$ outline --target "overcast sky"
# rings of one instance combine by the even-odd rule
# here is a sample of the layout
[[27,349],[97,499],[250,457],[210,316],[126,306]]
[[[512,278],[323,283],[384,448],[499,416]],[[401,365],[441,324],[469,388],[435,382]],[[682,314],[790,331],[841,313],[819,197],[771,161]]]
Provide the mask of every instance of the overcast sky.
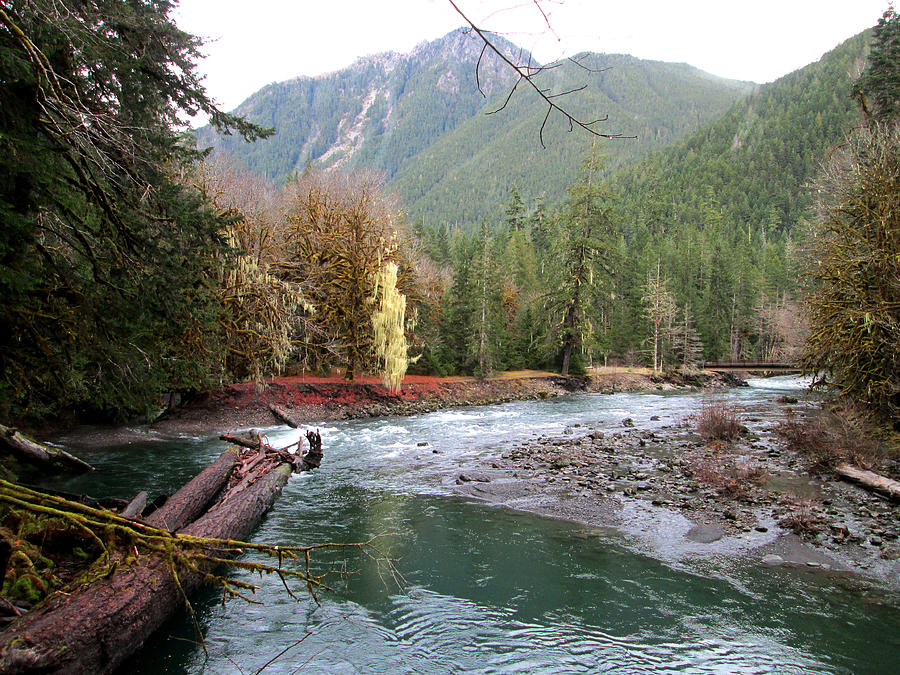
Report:
[[[769,82],[815,60],[842,41],[875,24],[890,3],[883,0],[536,0],[550,21],[545,21],[534,0],[456,0],[458,6],[480,25],[499,32],[546,63],[582,51],[631,54],[642,58],[688,63],[716,75],[760,83]],[[448,0],[182,0],[174,16],[182,29],[211,40],[205,48],[208,57],[198,65],[212,98],[229,111],[262,86],[302,75],[314,76],[346,67],[359,57],[385,51],[407,52],[420,42],[435,39],[464,24]]]

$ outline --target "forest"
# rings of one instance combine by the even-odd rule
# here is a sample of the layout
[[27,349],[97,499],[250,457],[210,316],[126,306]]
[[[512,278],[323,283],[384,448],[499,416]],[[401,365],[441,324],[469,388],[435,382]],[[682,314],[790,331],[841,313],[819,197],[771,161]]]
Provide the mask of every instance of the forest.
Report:
[[[819,464],[896,499],[898,482],[867,470],[869,459],[895,463],[900,397],[900,20],[890,8],[874,28],[845,42],[817,62],[762,88],[711,80],[687,66],[636,65],[646,79],[632,83],[581,64],[620,111],[639,106],[646,89],[667,100],[679,86],[662,84],[673,72],[693,83],[704,104],[683,103],[633,120],[648,143],[616,147],[627,140],[583,125],[531,172],[510,171],[530,157],[521,143],[491,145],[493,137],[551,141],[561,130],[534,122],[534,106],[516,104],[494,111],[511,126],[479,126],[477,96],[446,105],[428,89],[454,93],[474,53],[454,36],[450,59],[426,46],[429,67],[417,70],[400,59],[357,63],[348,80],[296,81],[286,88],[311,104],[278,114],[223,113],[207,95],[197,70],[201,41],[175,26],[168,1],[0,2],[0,439],[4,446],[87,472],[90,464],[33,442],[13,427],[52,433],[79,424],[153,421],[178,395],[185,401],[215,391],[272,392],[283,375],[381,375],[384,387],[366,384],[379,400],[402,401],[405,374],[458,375],[469,386],[504,370],[549,370],[563,405],[596,366],[642,367],[652,388],[667,374],[695,376],[710,360],[760,360],[793,363],[848,404],[843,418],[825,403],[801,424],[787,410],[782,427],[820,455]],[[187,595],[204,583],[253,603],[263,574],[277,578],[291,600],[299,601],[287,580],[315,596],[342,563],[311,566],[311,553],[359,551],[398,581],[372,523],[379,512],[401,513],[403,523],[435,516],[430,494],[385,490],[375,467],[450,461],[454,473],[432,478],[460,488],[445,504],[457,510],[504,468],[539,495],[559,476],[595,507],[601,494],[624,500],[641,493],[648,523],[665,507],[678,523],[722,513],[691,545],[724,541],[725,526],[754,538],[777,528],[836,546],[852,535],[837,518],[858,519],[864,508],[819,509],[778,489],[762,496],[772,452],[751,435],[735,408],[707,402],[691,422],[638,430],[629,416],[574,438],[580,418],[553,440],[497,441],[490,470],[436,445],[459,429],[434,425],[428,441],[411,436],[407,455],[380,452],[404,427],[355,427],[333,465],[373,480],[354,484],[338,474],[295,483],[314,521],[300,524],[302,508],[287,513],[289,536],[312,537],[313,544],[247,543],[254,527],[296,473],[320,467],[323,437],[268,401],[266,410],[290,426],[293,443],[275,448],[263,432],[218,437],[232,445],[217,458],[205,459],[211,439],[177,437],[178,449],[108,447],[126,463],[113,482],[185,457],[207,465],[173,494],[108,500],[21,484],[14,461],[0,463],[0,599],[4,604],[0,667],[4,672],[107,671],[117,666],[184,604],[201,643],[204,633]],[[452,569],[468,592],[476,548],[505,557],[497,534],[520,526],[477,531],[489,512],[481,503],[459,534],[438,537],[466,557]],[[900,538],[866,503],[867,536],[853,535],[869,560],[892,562],[886,541]],[[582,534],[553,564],[587,550],[594,570],[632,553]],[[199,111],[230,141],[212,150],[185,120]],[[556,597],[563,585],[548,584],[531,545],[512,550]],[[672,566],[647,556],[625,566],[631,586],[638,566],[655,578]],[[312,120],[305,116],[317,101],[327,110],[353,89],[349,110]],[[584,585],[601,577],[563,572],[560,577],[598,609]],[[358,121],[359,155],[337,142],[349,119]],[[497,162],[468,151],[478,166],[437,156],[478,145]],[[703,598],[712,596],[707,575],[676,573],[670,588],[696,577]],[[296,123],[290,147],[271,143],[286,118]],[[515,434],[532,439],[538,431],[532,406]],[[272,86],[257,100],[283,107],[285,88]],[[357,516],[365,523],[355,544],[347,523]],[[727,433],[704,432],[704,418],[728,426]],[[546,391],[527,390],[528,404],[543,405]],[[857,420],[878,424],[870,444]],[[265,662],[259,673],[306,638],[309,633]],[[473,534],[486,537],[466,550],[457,541]],[[376,79],[387,94],[371,96],[367,81]],[[648,440],[671,455],[644,455]],[[421,585],[413,599],[418,609],[431,590]],[[510,86],[495,62],[499,81],[495,96]],[[822,460],[822,438],[839,450]],[[269,148],[242,156],[226,148]]]
[[[809,331],[801,307],[818,282],[808,265],[817,242],[814,179],[822,171],[820,162],[859,122],[888,114],[873,106],[857,111],[851,73],[871,38],[861,34],[804,69],[754,91],[681,141],[612,172],[606,158],[610,144],[584,134],[577,176],[561,192],[528,197],[511,181],[498,214],[461,222],[433,216],[412,218],[382,178],[360,169],[345,173],[308,166],[275,185],[223,154],[194,149],[173,123],[178,110],[206,109],[214,125],[252,140],[267,137],[273,129],[214,109],[194,74],[197,40],[176,30],[161,11],[99,8],[75,27],[48,4],[21,13],[4,10],[3,130],[2,353],[2,416],[8,420],[53,417],[112,419],[151,412],[164,392],[193,392],[232,381],[306,372],[391,372],[396,387],[405,371],[486,376],[498,370],[542,368],[573,375],[602,364],[647,365],[657,371],[694,368],[715,359],[800,361]],[[882,87],[877,64],[870,59],[865,81]],[[896,25],[889,16],[879,36]]]

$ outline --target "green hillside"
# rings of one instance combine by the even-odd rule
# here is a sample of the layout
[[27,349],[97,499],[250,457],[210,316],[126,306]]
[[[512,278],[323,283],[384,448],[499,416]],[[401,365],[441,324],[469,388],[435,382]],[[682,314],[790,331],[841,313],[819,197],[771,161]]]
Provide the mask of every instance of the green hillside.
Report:
[[[277,183],[308,165],[318,168],[371,169],[383,172],[401,197],[412,220],[471,223],[500,214],[513,184],[518,186],[525,200],[544,195],[555,202],[573,179],[590,137],[580,132],[569,133],[566,121],[551,116],[544,132],[545,149],[541,147],[539,131],[547,106],[532,92],[522,85],[505,109],[494,115],[485,114],[501,106],[514,81],[510,70],[496,59],[484,57],[478,72],[486,99],[477,89],[475,73],[481,49],[480,40],[459,29],[438,40],[421,45],[407,55],[385,54],[364,58],[345,70],[315,78],[302,78],[266,86],[234,111],[250,120],[277,129],[273,137],[250,144],[232,137],[217,137],[208,129],[199,131],[199,142],[236,156],[253,171]],[[725,112],[732,103],[750,90],[753,85],[716,78],[687,65],[647,61],[620,55],[586,55],[580,66],[568,61],[535,77],[538,84],[557,93],[584,86],[584,90],[559,100],[579,118],[590,120],[609,115],[609,121],[596,126],[602,133],[620,133],[637,138],[607,144],[610,168],[615,168],[672,143]],[[499,44],[521,62],[528,56],[509,42]]]
[[725,115],[700,129],[678,144],[649,156],[642,161],[617,173],[614,181],[623,197],[624,212],[638,214],[649,201],[665,204],[664,219],[700,223],[710,195],[714,195],[726,219],[758,233],[765,227],[766,235],[792,229],[811,205],[811,195],[806,185],[816,175],[820,161],[853,124],[857,112],[850,96],[851,76],[859,73],[864,62],[868,33],[863,33],[844,42],[819,60],[772,83],[758,87],[754,92],[734,105]]
[[[538,96],[522,87],[505,109],[495,115],[477,114],[411,160],[392,180],[391,185],[402,196],[412,218],[430,222],[473,223],[486,216],[490,218],[498,217],[509,197],[510,186],[516,185],[526,201],[545,194],[551,204],[558,201],[574,178],[591,137],[583,131],[570,132],[568,122],[556,112],[548,119],[541,147],[540,126],[548,107]],[[606,141],[604,146],[610,169],[626,165],[650,151],[667,146],[725,112],[732,103],[750,90],[751,84],[718,79],[688,65],[648,61],[622,55],[583,55],[582,68],[569,61],[536,77],[539,86],[559,93],[585,85],[585,89],[562,99],[566,108],[579,119],[588,121],[609,115],[609,120],[595,126],[600,133],[623,134],[637,138]],[[502,98],[494,98],[483,110],[490,111],[502,104]]]

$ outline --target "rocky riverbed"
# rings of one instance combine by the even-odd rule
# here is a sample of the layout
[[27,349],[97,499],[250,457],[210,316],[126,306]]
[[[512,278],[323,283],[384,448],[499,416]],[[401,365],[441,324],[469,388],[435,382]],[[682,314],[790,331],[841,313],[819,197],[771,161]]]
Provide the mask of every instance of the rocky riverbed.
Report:
[[623,420],[621,430],[606,433],[589,425],[569,427],[560,438],[544,436],[501,450],[477,467],[462,471],[454,479],[460,493],[510,507],[602,527],[610,527],[631,534],[656,554],[669,557],[747,554],[764,563],[860,574],[900,592],[900,505],[828,475],[810,475],[803,458],[781,445],[773,427],[745,433],[736,443],[706,442],[693,430],[692,420],[648,431],[634,427],[630,419]]

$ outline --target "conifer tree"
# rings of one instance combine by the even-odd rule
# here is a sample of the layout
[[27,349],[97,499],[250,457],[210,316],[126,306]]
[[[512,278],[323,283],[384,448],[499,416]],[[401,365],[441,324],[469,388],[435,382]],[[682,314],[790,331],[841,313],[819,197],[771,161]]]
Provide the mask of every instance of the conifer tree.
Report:
[[216,322],[215,271],[223,249],[219,233],[224,225],[174,173],[200,155],[182,142],[180,115],[204,111],[215,126],[253,138],[263,130],[217,110],[205,93],[194,64],[199,55],[200,40],[179,30],[169,16],[173,3],[147,0],[119,1],[30,0],[0,4],[0,268],[0,415],[52,413],[67,405],[86,405],[94,410],[139,409],[150,405],[159,389],[200,387],[219,357],[218,346],[207,338]]
[[555,264],[547,296],[548,313],[550,320],[556,322],[551,332],[562,348],[561,374],[568,375],[574,358],[590,340],[597,304],[612,271],[604,262],[611,255],[612,204],[615,196],[602,185],[601,178],[605,163],[596,142],[584,160],[579,180],[569,188],[567,201],[560,216]]
[[654,374],[660,372],[663,368],[665,349],[667,343],[671,337],[671,324],[676,312],[674,299],[668,288],[668,281],[661,276],[660,264],[657,260],[655,275],[652,271],[648,276],[643,299],[645,315],[650,322],[651,330],[649,340],[652,346],[652,365]]
[[819,208],[814,230],[809,275],[815,285],[807,301],[810,326],[803,362],[806,372],[823,374],[838,391],[868,406],[870,410],[897,427],[900,411],[900,228],[900,102],[897,97],[900,90],[900,21],[893,9],[887,10],[876,27],[870,56],[855,95],[870,123],[853,131],[840,149],[831,155],[818,182]]
[[860,78],[856,82],[853,95],[865,115],[881,121],[900,121],[900,18],[893,7],[889,7],[873,29],[873,37],[866,67]]

